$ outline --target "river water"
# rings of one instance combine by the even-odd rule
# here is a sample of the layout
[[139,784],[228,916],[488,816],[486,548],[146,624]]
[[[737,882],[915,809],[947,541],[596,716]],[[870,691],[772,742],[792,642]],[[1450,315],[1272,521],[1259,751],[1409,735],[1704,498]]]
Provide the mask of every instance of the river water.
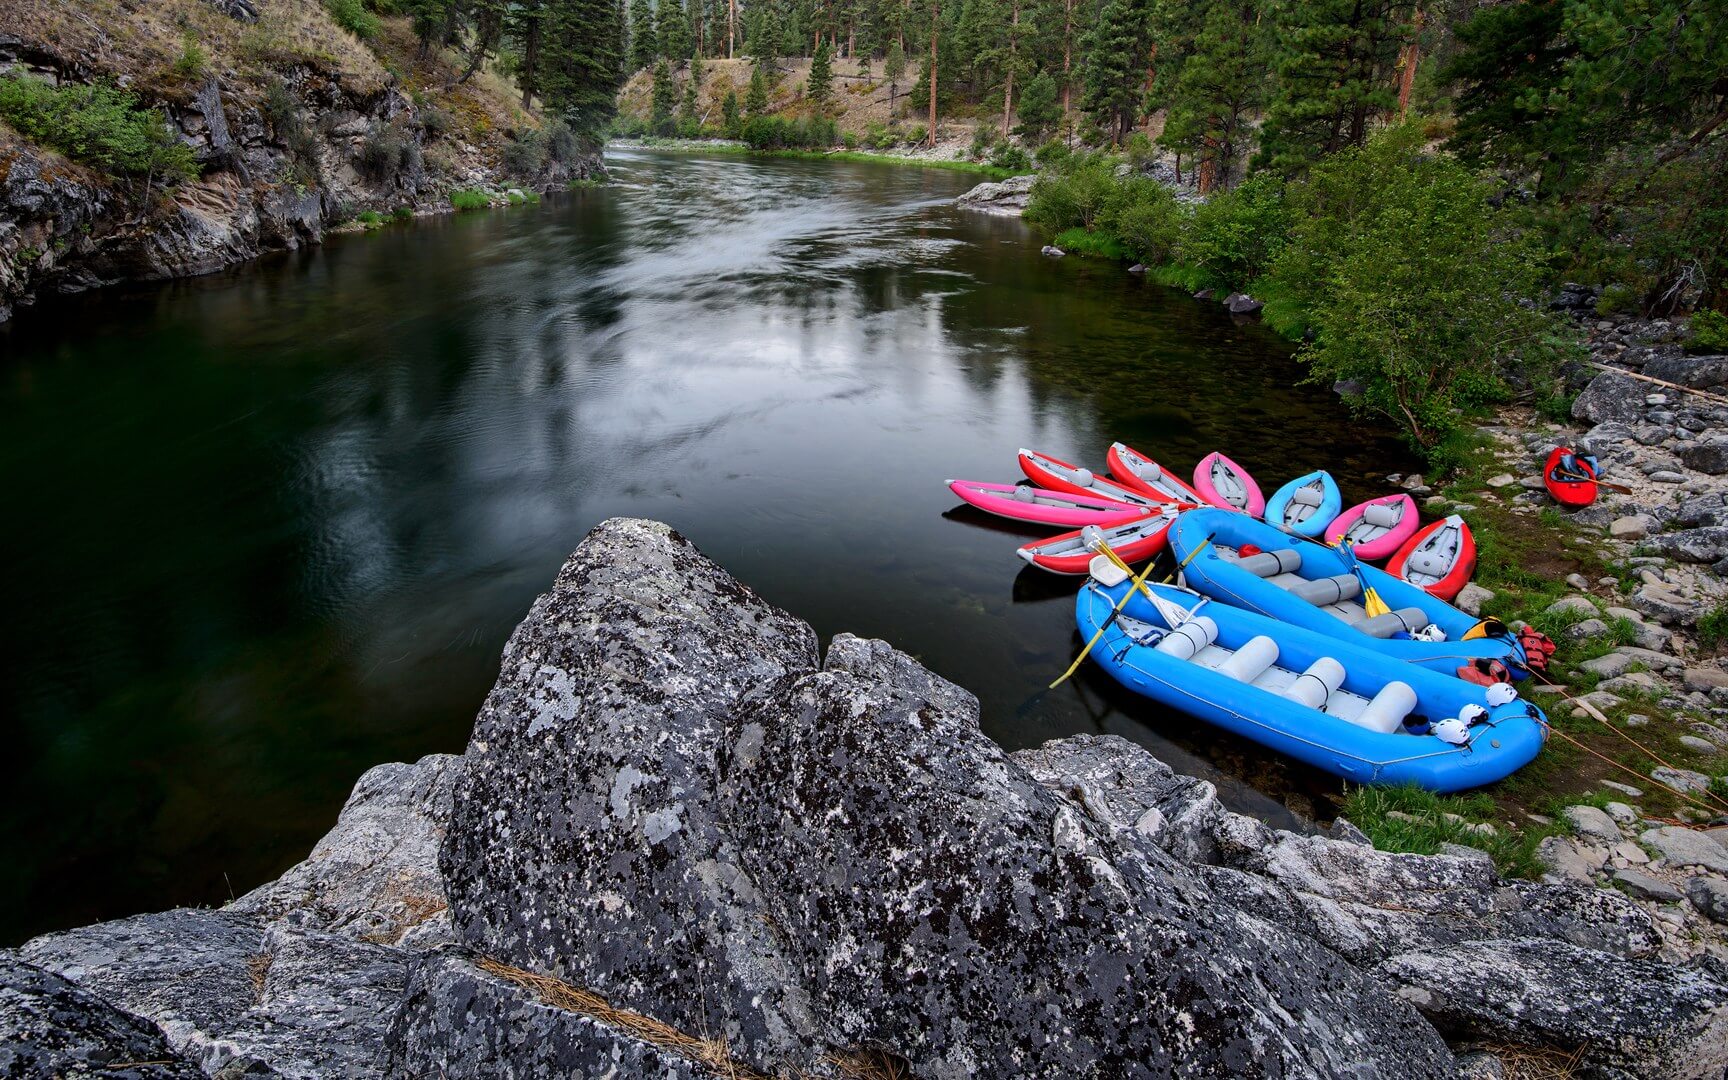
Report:
[[811,622],[825,639],[842,630],[887,638],[980,696],[987,731],[1010,748],[1078,732],[1117,732],[1218,783],[1232,805],[1278,820],[1288,795],[1323,796],[1330,783],[1126,693],[1093,670],[1052,693],[1043,689],[1073,655],[1072,582],[1042,576],[1013,557],[1023,531],[957,507],[943,478],[1014,480],[1019,445],[1102,466],[1103,449],[1119,437],[1180,470],[1222,448],[1272,486],[1311,467],[1331,467],[1349,497],[1374,494],[1373,477],[1411,464],[1388,433],[1353,422],[1324,389],[1302,385],[1288,346],[1262,327],[1099,262],[1047,259],[1024,224],[952,208],[974,177],[906,167],[625,152],[611,155],[614,186],[556,197],[537,207],[441,218],[352,237],[208,278],[44,301],[0,331],[0,452],[9,510],[0,537],[0,709],[8,744],[0,769],[0,944],[38,931],[178,904],[220,903],[295,863],[330,824],[358,774],[375,763],[461,749],[510,631],[592,524],[620,513],[666,519],[765,597]]

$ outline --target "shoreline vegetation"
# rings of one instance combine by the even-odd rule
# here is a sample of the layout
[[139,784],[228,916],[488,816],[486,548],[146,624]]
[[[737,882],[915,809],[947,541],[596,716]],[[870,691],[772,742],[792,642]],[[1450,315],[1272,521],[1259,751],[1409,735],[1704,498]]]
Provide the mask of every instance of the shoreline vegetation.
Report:
[[915,154],[905,154],[837,148],[828,150],[813,149],[756,147],[741,141],[722,138],[690,138],[647,136],[622,136],[607,140],[607,148],[637,148],[667,152],[684,152],[787,159],[899,165],[952,171],[978,175],[993,180],[1005,179],[1018,174],[1016,170],[999,168],[986,162],[945,159]]

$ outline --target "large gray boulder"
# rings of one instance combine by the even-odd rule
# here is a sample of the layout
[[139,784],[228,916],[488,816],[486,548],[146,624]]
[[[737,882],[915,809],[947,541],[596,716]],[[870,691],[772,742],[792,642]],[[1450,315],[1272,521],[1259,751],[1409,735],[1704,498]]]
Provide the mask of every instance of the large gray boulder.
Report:
[[434,953],[417,962],[401,1010],[395,1017],[389,1037],[392,1053],[387,1076],[438,1077],[448,1080],[493,1080],[504,1076],[521,1080],[562,1080],[589,1077],[651,1077],[657,1080],[704,1080],[717,1074],[674,1048],[658,1045],[570,1006],[590,1000],[571,989],[553,999],[477,965],[471,958],[452,953]]
[[241,896],[228,910],[315,929],[337,932],[373,943],[428,945],[450,939],[448,905],[436,858],[449,823],[454,785],[463,759],[456,755],[430,755],[413,764],[392,763],[374,767],[360,778],[332,830],[314,848],[310,856],[277,879]]
[[204,1072],[170,1048],[161,1031],[151,1023],[126,1013],[58,976],[0,952],[0,1076],[11,1078],[56,1077],[99,1077],[117,1080],[202,1080]]
[[1030,174],[1008,178],[999,182],[984,182],[958,197],[955,204],[961,208],[1007,216],[1017,216],[1023,212],[1028,204],[1032,187],[1036,177]]
[[1720,1078],[1728,1067],[1728,984],[1702,968],[1678,967],[1662,961],[1618,959],[1592,950],[1546,940],[1465,943],[1444,949],[1407,953],[1388,959],[1377,970],[1443,1030],[1454,1036],[1580,1053],[1586,1074],[1673,1080]]
[[173,1049],[211,1073],[311,1078],[376,1076],[383,1064],[385,1030],[400,1001],[407,978],[406,960],[399,951],[338,935],[267,926],[235,912],[183,909],[104,923],[34,939],[19,950],[24,960],[60,975],[123,1010],[155,1022]]
[[1605,372],[1595,377],[1574,401],[1571,414],[1574,419],[1592,424],[1614,421],[1633,423],[1642,420],[1646,385],[1623,374]]
[[614,519],[593,531],[508,645],[501,676],[475,730],[442,857],[456,929],[468,945],[506,964],[557,977],[680,1030],[722,1039],[741,1060],[760,1070],[813,1068],[828,1052],[876,1048],[896,1053],[920,1077],[1207,1074],[1447,1076],[1452,1059],[1431,1028],[1330,951],[1223,903],[1146,835],[1102,822],[1036,779],[978,730],[970,698],[883,646],[844,642],[832,670],[816,672],[813,633],[748,592],[663,524]]

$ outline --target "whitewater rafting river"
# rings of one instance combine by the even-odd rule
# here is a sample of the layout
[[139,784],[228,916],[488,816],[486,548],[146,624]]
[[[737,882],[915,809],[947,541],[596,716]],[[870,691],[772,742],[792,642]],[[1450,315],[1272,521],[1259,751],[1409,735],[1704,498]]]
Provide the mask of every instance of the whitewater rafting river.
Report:
[[1022,444],[1098,467],[1115,437],[1186,473],[1203,453],[1222,448],[1272,486],[1304,470],[1331,467],[1350,502],[1381,491],[1372,479],[1413,464],[1389,433],[1353,422],[1327,390],[1303,385],[1288,346],[1264,328],[1100,262],[1040,257],[1040,239],[1020,222],[953,208],[975,177],[917,168],[622,151],[611,155],[614,186],[550,198],[540,206],[419,221],[200,279],[43,301],[0,330],[0,443],[9,523],[0,532],[0,711],[7,743],[0,770],[0,945],[37,931],[179,904],[223,902],[295,863],[329,826],[358,775],[373,764],[462,748],[507,636],[591,525],[613,514],[665,519],[768,599],[812,623],[824,640],[842,630],[886,638],[981,697],[986,731],[1011,748],[1077,732],[1117,732],[1219,785],[1233,805],[1277,820],[1287,798],[1322,802],[1332,782],[1123,692],[1095,669],[1052,693],[1043,690],[1073,656],[1072,580],[1042,576],[1012,554],[1026,531],[958,507],[943,479],[1013,480]]

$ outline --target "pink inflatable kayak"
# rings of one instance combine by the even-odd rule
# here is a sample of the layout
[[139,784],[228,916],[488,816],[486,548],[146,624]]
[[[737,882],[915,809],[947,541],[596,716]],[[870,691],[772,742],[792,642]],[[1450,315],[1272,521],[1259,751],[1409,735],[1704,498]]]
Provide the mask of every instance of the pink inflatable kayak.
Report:
[[1379,560],[1393,555],[1420,525],[1419,512],[1412,498],[1405,493],[1370,500],[1346,509],[1327,527],[1324,537],[1327,543],[1335,546],[1348,542],[1356,555],[1367,560]]
[[1264,513],[1265,499],[1258,485],[1245,469],[1221,453],[1214,452],[1201,459],[1194,469],[1194,490],[1207,502],[1214,506],[1241,511],[1257,518]]
[[1093,525],[1109,527],[1134,521],[1150,512],[1149,508],[1100,497],[1047,490],[1031,486],[952,480],[947,483],[955,495],[967,503],[988,513],[1013,520],[1072,529]]

